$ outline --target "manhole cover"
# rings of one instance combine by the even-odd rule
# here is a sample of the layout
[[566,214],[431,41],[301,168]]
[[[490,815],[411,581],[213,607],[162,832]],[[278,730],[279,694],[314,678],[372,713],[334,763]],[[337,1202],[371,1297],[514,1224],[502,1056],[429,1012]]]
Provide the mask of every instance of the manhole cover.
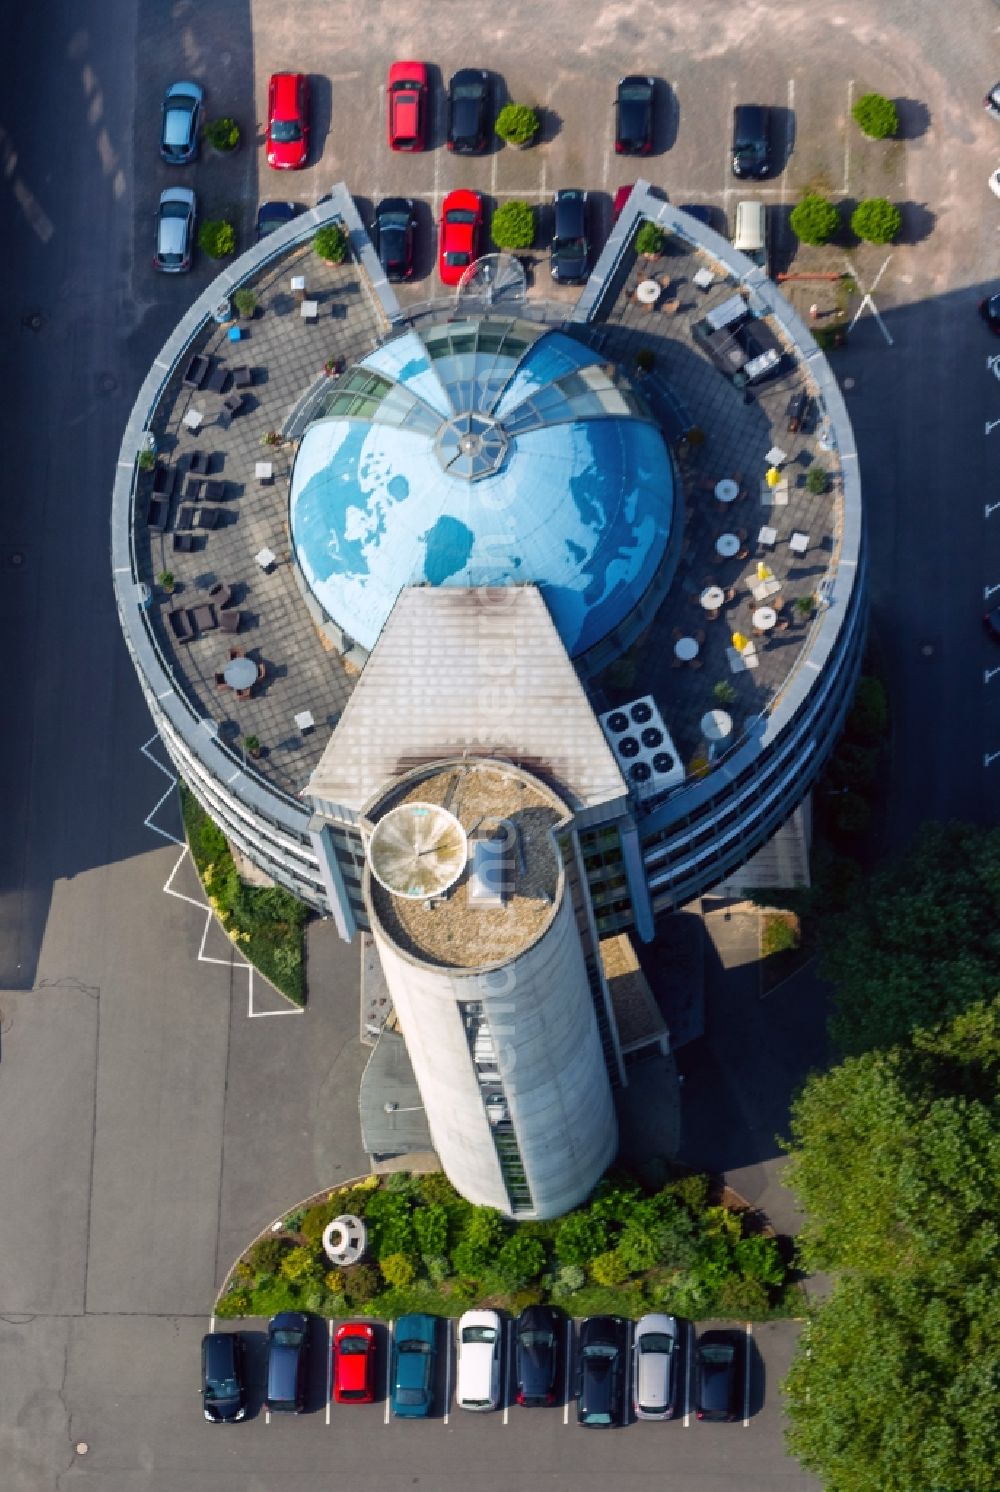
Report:
[[21,322],[22,327],[33,332],[39,332],[43,327],[45,323],[45,319],[40,311],[34,310],[28,312],[22,317]]
[[118,381],[113,373],[107,371],[98,375],[97,380],[97,387],[99,392],[103,394],[109,394],[115,391],[118,386]]
[[4,548],[3,553],[4,567],[15,571],[23,569],[25,565],[25,556],[23,551],[17,548]]

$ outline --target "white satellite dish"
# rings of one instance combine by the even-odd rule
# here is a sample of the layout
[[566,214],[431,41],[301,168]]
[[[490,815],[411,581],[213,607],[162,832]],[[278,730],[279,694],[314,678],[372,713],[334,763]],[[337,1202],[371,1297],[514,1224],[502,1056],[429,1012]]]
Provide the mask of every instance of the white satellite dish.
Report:
[[461,876],[468,858],[467,836],[459,820],[443,806],[419,802],[407,802],[390,811],[376,825],[368,846],[368,861],[378,883],[393,895],[415,900],[435,897],[447,891]]

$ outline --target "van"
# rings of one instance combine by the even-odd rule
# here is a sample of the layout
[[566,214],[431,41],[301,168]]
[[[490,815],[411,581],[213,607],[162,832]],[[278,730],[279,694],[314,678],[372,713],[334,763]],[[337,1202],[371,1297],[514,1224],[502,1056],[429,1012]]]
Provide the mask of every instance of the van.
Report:
[[758,200],[742,200],[736,204],[733,237],[733,246],[766,272],[768,268],[767,220],[765,203]]

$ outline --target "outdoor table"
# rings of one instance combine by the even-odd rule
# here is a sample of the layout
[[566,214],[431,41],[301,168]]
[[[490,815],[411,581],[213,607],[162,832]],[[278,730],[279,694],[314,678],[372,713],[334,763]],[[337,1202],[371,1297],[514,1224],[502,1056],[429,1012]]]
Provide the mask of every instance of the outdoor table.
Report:
[[717,483],[714,490],[714,494],[717,500],[724,503],[732,502],[737,498],[739,491],[738,483],[732,479],[724,478]]
[[204,416],[203,412],[196,409],[189,409],[183,417],[182,422],[186,429],[192,432],[196,432],[200,427],[204,420]]
[[740,651],[731,646],[727,647],[727,654],[731,672],[735,674],[746,670],[758,668],[759,660],[752,642]]
[[728,532],[722,534],[717,538],[715,546],[717,554],[724,558],[734,557],[738,554],[740,547],[740,540],[737,534]]
[[276,558],[275,554],[268,548],[264,547],[255,555],[255,559],[258,564],[263,570],[267,571],[274,565]]
[[255,462],[255,476],[256,480],[263,483],[270,482],[273,476],[273,468],[272,463],[265,461]]
[[809,536],[799,531],[794,531],[789,540],[789,547],[792,552],[798,554],[805,554],[809,546]]
[[764,458],[765,462],[768,466],[779,466],[787,460],[787,453],[780,446],[775,445],[766,453]]
[[290,284],[292,292],[305,292],[306,281],[304,275],[291,276]]
[[639,303],[650,308],[655,305],[661,294],[661,288],[657,281],[647,278],[639,283],[636,290],[636,298]]
[[315,321],[318,317],[318,311],[319,309],[317,300],[305,300],[301,303],[300,310],[301,318],[307,321]]
[[772,547],[776,544],[777,538],[777,532],[773,527],[767,526],[762,526],[759,532],[757,541],[760,546]]
[[294,715],[294,722],[298,729],[303,732],[309,731],[314,728],[315,722],[311,712],[308,710],[304,710]]
[[788,504],[788,482],[786,478],[782,478],[773,488],[768,486],[766,480],[761,483],[761,501],[764,506],[784,506]]
[[241,691],[251,688],[257,679],[257,664],[251,659],[245,656],[239,656],[230,660],[223,670],[223,675],[226,683],[234,690]]
[[757,608],[752,615],[753,626],[760,631],[768,631],[774,627],[777,620],[777,613],[772,607],[764,605]]
[[696,272],[692,278],[694,284],[704,291],[707,291],[714,282],[716,277],[713,271],[703,267]]
[[715,742],[723,740],[732,732],[733,726],[732,718],[726,711],[719,709],[714,709],[707,712],[701,719],[701,731],[706,741]]
[[720,586],[709,586],[701,593],[700,603],[705,610],[710,612],[719,610],[725,602],[725,595]]
[[693,660],[699,653],[699,644],[695,638],[688,636],[678,638],[674,645],[674,653],[679,660],[687,662]]

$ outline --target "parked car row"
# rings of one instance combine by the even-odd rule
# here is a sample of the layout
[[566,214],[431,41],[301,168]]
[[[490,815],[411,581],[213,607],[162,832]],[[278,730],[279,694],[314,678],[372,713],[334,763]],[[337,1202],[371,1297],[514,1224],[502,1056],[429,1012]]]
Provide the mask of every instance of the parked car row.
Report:
[[[578,1424],[592,1429],[626,1424],[630,1415],[643,1420],[670,1420],[681,1409],[687,1331],[674,1315],[644,1315],[630,1334],[628,1321],[614,1316],[587,1317],[578,1325],[574,1355],[569,1322],[552,1307],[537,1304],[523,1310],[513,1327],[513,1364],[504,1365],[504,1324],[496,1310],[469,1309],[456,1324],[455,1402],[469,1412],[487,1412],[501,1408],[506,1371],[513,1371],[515,1403],[528,1409],[556,1405],[562,1388],[575,1398]],[[435,1410],[441,1318],[415,1312],[399,1318],[391,1328],[388,1394],[392,1414],[399,1419],[426,1418]],[[745,1387],[746,1339],[739,1331],[705,1331],[693,1346],[693,1403],[697,1419],[731,1421],[741,1417]],[[268,1328],[265,1405],[270,1412],[301,1412],[305,1409],[309,1345],[309,1319],[300,1312],[282,1312],[271,1319]],[[240,1421],[247,1412],[245,1352],[241,1333],[212,1332],[202,1342],[202,1390],[204,1418],[213,1423]],[[333,1334],[331,1375],[333,1400],[338,1404],[372,1403],[376,1395],[377,1330],[368,1322],[345,1322]]]

